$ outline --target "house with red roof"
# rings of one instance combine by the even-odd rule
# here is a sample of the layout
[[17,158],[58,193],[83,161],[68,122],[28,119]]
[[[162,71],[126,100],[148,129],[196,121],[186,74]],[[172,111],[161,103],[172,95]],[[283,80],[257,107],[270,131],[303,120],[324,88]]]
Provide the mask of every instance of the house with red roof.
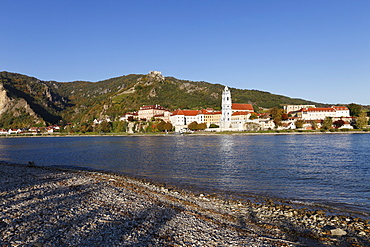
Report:
[[170,120],[170,121],[175,129],[176,132],[180,132],[183,129],[187,129],[188,124],[189,124],[195,121],[198,123],[203,123],[204,119],[204,114],[199,110],[183,110],[179,109],[171,113]]
[[292,113],[293,116],[293,114],[297,117],[304,120],[323,120],[327,117],[338,118],[346,117],[350,117],[350,112],[348,108],[344,106],[331,106],[333,107],[323,108],[303,108],[298,111]]
[[0,135],[4,135],[8,134],[8,130],[4,129],[0,129]]
[[8,132],[8,134],[18,134],[22,132],[22,130],[20,129],[9,129]]
[[38,127],[31,127],[27,130],[30,132],[35,133],[39,133],[40,132],[40,128]]

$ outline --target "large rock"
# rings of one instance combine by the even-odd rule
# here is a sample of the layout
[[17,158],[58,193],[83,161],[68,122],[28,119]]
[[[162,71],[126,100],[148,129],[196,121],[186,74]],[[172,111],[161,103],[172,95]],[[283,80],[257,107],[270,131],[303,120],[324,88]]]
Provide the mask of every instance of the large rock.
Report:
[[330,230],[331,234],[331,235],[338,236],[343,236],[347,234],[347,232],[339,228],[334,229]]

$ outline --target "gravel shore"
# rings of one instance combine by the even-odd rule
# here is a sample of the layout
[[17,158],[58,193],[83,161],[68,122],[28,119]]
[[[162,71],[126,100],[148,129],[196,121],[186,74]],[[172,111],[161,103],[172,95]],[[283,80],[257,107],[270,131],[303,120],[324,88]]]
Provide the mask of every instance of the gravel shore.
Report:
[[360,218],[328,214],[321,210],[300,209],[268,200],[263,203],[228,201],[213,196],[193,193],[171,188],[124,176],[98,172],[70,170],[56,168],[0,163],[0,246],[370,246],[370,227],[369,222]]

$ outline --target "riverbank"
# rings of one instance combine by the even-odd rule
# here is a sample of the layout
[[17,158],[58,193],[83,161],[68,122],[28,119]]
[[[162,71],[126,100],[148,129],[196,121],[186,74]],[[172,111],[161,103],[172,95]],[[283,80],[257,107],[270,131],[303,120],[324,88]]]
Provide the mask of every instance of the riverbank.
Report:
[[81,136],[155,136],[178,135],[286,135],[325,134],[370,134],[370,130],[368,129],[350,130],[346,129],[342,130],[334,129],[329,130],[274,130],[258,131],[254,132],[250,131],[225,131],[221,132],[207,131],[198,131],[190,133],[186,133],[182,134],[175,132],[162,133],[158,132],[138,133],[97,133],[93,132],[81,133],[61,133],[57,132],[51,133],[31,133],[9,134],[4,134],[0,135],[0,139],[2,137],[52,137]]
[[70,170],[48,167],[39,167],[32,165],[0,164],[0,246],[129,246],[351,246],[370,246],[370,223],[362,219],[336,215],[327,215],[323,210],[298,209],[269,200],[262,203],[230,201],[203,194],[197,194],[120,175],[88,171]]

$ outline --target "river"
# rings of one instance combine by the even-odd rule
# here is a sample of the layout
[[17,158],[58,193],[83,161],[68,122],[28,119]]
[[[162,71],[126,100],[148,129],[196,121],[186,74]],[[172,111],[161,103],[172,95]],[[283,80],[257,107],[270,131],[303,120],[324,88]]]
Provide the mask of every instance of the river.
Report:
[[34,161],[36,165],[49,166],[73,166],[117,172],[189,189],[210,193],[239,196],[264,196],[287,199],[301,203],[312,203],[370,214],[370,134],[319,134],[317,135],[207,135],[203,136],[195,135],[137,136],[61,137],[34,137],[0,138],[0,161],[23,163]]

